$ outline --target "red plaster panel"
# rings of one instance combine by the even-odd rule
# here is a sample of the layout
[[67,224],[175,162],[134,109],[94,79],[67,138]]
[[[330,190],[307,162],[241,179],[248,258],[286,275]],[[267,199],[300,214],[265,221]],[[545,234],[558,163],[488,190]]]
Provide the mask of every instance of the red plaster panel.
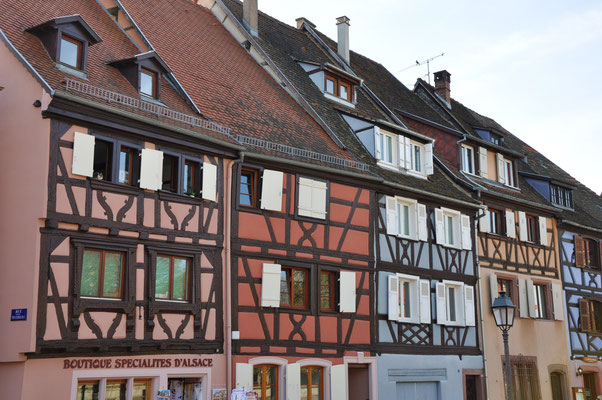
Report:
[[368,344],[370,341],[370,325],[369,321],[364,321],[356,320],[354,324],[353,330],[350,339],[349,344]]
[[149,227],[154,227],[154,200],[145,198],[144,201],[144,215],[143,222],[144,226]]
[[355,253],[357,254],[368,255],[369,253],[370,238],[368,233],[359,231],[349,230],[344,241],[343,245],[341,249],[344,252]]
[[342,258],[338,257],[331,257],[323,255],[322,256],[321,254],[320,259],[324,261],[328,261],[337,263],[341,263],[342,262]]
[[351,222],[352,225],[368,227],[369,225],[370,214],[368,209],[360,208],[356,208],[353,215]]
[[349,201],[353,201],[357,193],[357,188],[349,186],[331,182],[330,187],[330,195],[332,198],[336,198]]
[[329,236],[329,244],[328,249],[333,249],[333,250],[337,249],[340,239],[344,231],[344,229],[343,228],[335,227],[330,227]]
[[[206,233],[213,234],[217,234],[218,230],[218,225],[217,210],[214,210],[211,214],[211,219],[209,222],[208,227]],[[205,223],[209,217],[209,209],[205,207],[204,212],[203,220]]]
[[238,283],[238,306],[256,306],[252,294],[250,286],[252,284],[244,283]]
[[299,353],[311,354],[315,354],[315,349],[307,348],[305,348],[297,347],[296,350]]
[[[216,314],[215,309],[211,309],[207,312],[209,312],[209,317],[207,321],[205,336],[205,340],[215,340],[216,336]],[[202,310],[201,315],[203,321],[207,310]],[[193,328],[193,322],[191,318],[190,325],[192,331]]]
[[[62,297],[67,297],[69,294],[69,264],[65,263],[54,263],[50,263],[50,265],[57,285],[58,291],[58,295]],[[54,292],[53,295],[57,295]]]
[[360,266],[368,266],[368,262],[358,260],[350,259],[347,261],[351,264],[357,265]]
[[[46,329],[44,335],[44,340],[57,340],[61,339],[61,337],[57,315],[56,309],[53,303],[47,303],[47,314]],[[67,304],[62,304],[63,315],[67,315]]]
[[61,243],[60,245],[56,247],[54,251],[52,253],[53,256],[69,256],[70,254],[70,240],[69,238],[65,238]]
[[337,317],[320,317],[320,339],[322,342],[335,343],[337,342]]
[[261,349],[260,347],[250,347],[244,346],[242,347],[241,347],[240,351],[246,353],[258,353],[262,350]]
[[286,353],[288,348],[284,347],[270,346],[269,349],[270,352],[277,353]]
[[336,222],[346,223],[348,218],[349,213],[351,209],[350,206],[334,203],[330,203],[330,215],[329,217],[331,221]]
[[240,332],[240,339],[265,339],[261,326],[259,315],[256,313],[238,312],[238,325]]
[[[357,314],[362,315],[369,315],[369,305],[368,296],[363,295],[360,299],[356,312]],[[359,278],[359,275],[360,274],[355,274],[358,275],[355,279]]]
[[268,229],[263,215],[241,212],[239,214],[239,226],[238,233],[240,238],[245,238],[266,241],[271,241]]
[[313,258],[313,254],[310,253],[296,252],[296,257],[309,258]]
[[270,254],[286,256],[287,255],[287,251],[285,250],[272,249],[268,249],[268,253]]
[[287,314],[281,314],[280,318],[279,319],[280,324],[279,329],[279,339],[282,340],[288,340],[289,338],[290,333],[292,332],[293,326],[289,319]]
[[212,283],[213,278],[213,274],[206,273],[202,273],[200,274],[201,294],[201,302],[205,302],[209,301],[209,295]]

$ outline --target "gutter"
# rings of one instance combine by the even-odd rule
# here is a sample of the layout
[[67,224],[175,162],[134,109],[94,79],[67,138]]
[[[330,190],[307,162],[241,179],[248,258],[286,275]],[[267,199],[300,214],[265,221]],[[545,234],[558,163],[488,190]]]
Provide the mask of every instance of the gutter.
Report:
[[478,255],[478,220],[487,215],[484,209],[482,214],[476,216],[474,220],[474,225],[473,229],[474,233],[473,247],[476,261],[475,265],[477,273],[477,278],[479,294],[479,314],[481,333],[480,335],[481,341],[480,340],[482,355],[483,353],[483,382],[484,386],[483,390],[488,399],[487,382],[487,366],[486,347],[484,341],[484,335],[483,302],[482,283],[479,258]]
[[565,219],[560,219],[559,224],[567,225],[596,232],[598,233],[602,233],[602,229],[586,226],[575,222],[569,221]]
[[1,28],[0,30],[0,39],[4,42],[7,47],[17,58],[34,77],[41,85],[46,92],[51,96],[52,96],[56,93],[52,88],[37,71],[27,60],[14,46],[10,41],[5,34]]

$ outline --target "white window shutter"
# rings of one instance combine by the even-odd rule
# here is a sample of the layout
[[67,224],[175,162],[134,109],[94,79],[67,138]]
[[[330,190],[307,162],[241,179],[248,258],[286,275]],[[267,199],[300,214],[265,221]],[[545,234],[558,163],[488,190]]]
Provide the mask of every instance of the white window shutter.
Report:
[[535,297],[534,284],[532,280],[530,279],[526,279],[526,286],[527,298],[529,317],[534,318],[537,316],[535,304]]
[[444,234],[445,236],[444,227],[444,217],[443,212],[440,208],[436,208],[438,209],[435,209],[435,215],[436,237],[436,243],[442,246],[445,242]]
[[341,271],[339,277],[339,292],[340,296],[339,311],[343,313],[354,313],[356,310],[356,276],[355,272],[351,271]]
[[262,279],[261,302],[261,307],[279,307],[280,303],[280,294],[281,272],[281,265],[277,264],[269,264],[263,264]]
[[405,138],[405,167],[406,169],[410,169],[411,167],[411,145],[410,138],[406,137]]
[[323,181],[313,180],[312,199],[312,217],[316,218],[325,219],[326,217],[327,190],[327,183]]
[[419,299],[420,321],[421,324],[431,324],[431,290],[430,281],[421,279],[419,282]]
[[519,239],[522,241],[527,241],[528,237],[527,232],[527,224],[526,213],[522,211],[518,211],[519,221]]
[[424,147],[425,151],[424,164],[424,170],[426,175],[432,175],[434,172],[433,148],[433,143],[427,143]]
[[489,233],[491,228],[490,227],[490,221],[489,217],[490,217],[486,206],[483,212],[486,214],[480,218],[479,221],[479,231],[485,233]]
[[489,277],[490,289],[491,300],[491,304],[492,306],[495,300],[499,295],[498,290],[498,286],[497,277],[493,272]]
[[519,279],[519,316],[522,318],[529,318],[529,308],[528,304],[527,285],[525,279]]
[[399,283],[398,279],[396,275],[388,275],[388,319],[394,321],[399,320],[400,315],[399,292]]
[[505,168],[503,156],[499,153],[496,154],[497,170],[497,178],[498,182],[504,184],[505,182],[505,173],[504,168]]
[[300,377],[300,364],[296,363],[291,363],[286,365],[286,374],[285,378],[286,384],[286,400],[297,400],[301,398]]
[[561,284],[556,283],[552,283],[552,291],[553,311],[555,320],[564,320],[564,309],[563,294],[563,290]]
[[204,162],[202,168],[203,177],[202,180],[202,198],[206,200],[215,201],[217,200],[217,166],[208,162]]
[[483,147],[479,147],[479,172],[481,177],[487,178],[488,176],[488,165],[487,158],[488,160],[487,153],[487,149]]
[[506,236],[512,238],[516,238],[516,231],[515,216],[514,211],[510,210],[506,210],[505,214],[506,228]]
[[375,126],[374,129],[375,150],[375,157],[377,160],[381,159],[382,150],[381,145],[381,137],[380,128],[377,126]]
[[547,220],[546,217],[539,216],[538,218],[539,232],[540,244],[546,246],[548,245],[547,224]]
[[347,379],[347,369],[345,364],[333,365],[335,366],[330,367],[331,382],[330,383],[330,400],[346,400],[348,395],[347,394],[348,390]]
[[75,131],[74,136],[73,150],[72,171],[73,175],[80,175],[89,177],[93,177],[94,152],[95,144],[95,136]]
[[427,241],[428,237],[427,216],[426,205],[417,203],[416,208],[417,220],[417,224],[418,240],[423,241]]
[[236,389],[245,389],[248,391],[253,391],[253,365],[244,363],[236,363],[235,371],[236,375],[235,380],[235,385]]
[[313,185],[310,179],[304,178],[299,178],[298,193],[298,214],[304,216],[312,216],[312,197]]
[[475,308],[474,291],[474,287],[466,285],[464,285],[464,297],[465,319],[465,326],[475,326]]
[[140,187],[145,189],[156,190],[160,190],[162,186],[163,162],[163,152],[157,150],[144,148],[141,152],[140,181]]
[[397,235],[398,226],[397,203],[395,197],[390,196],[386,196],[385,200],[386,204],[386,226],[387,234],[392,235]]
[[461,231],[462,249],[467,250],[471,250],[472,246],[471,227],[470,218],[468,215],[462,214],[461,217]]
[[283,179],[283,172],[265,169],[262,175],[261,207],[263,209],[275,211],[282,211],[282,201]]
[[406,168],[406,162],[405,141],[406,137],[399,135],[397,135],[398,157],[398,163],[399,167],[404,168]]
[[447,311],[446,304],[445,287],[445,283],[436,282],[436,294],[437,308],[436,312],[437,316],[437,324],[442,325],[447,325]]

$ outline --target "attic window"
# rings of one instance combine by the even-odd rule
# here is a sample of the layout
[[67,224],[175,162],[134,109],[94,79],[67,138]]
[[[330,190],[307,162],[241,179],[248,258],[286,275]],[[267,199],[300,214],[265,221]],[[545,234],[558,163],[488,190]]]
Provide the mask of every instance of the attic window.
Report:
[[61,39],[59,53],[59,62],[80,70],[82,69],[83,44],[82,41],[75,39],[65,35],[61,35]]
[[140,93],[148,96],[153,98],[157,98],[157,73],[145,68],[141,68],[140,75]]
[[564,207],[573,209],[573,195],[572,190],[565,187],[560,186],[552,184],[550,185],[551,193],[551,203]]
[[330,94],[348,102],[353,103],[353,87],[351,83],[347,82],[340,78],[326,72],[325,77],[325,89],[326,93]]
[[159,100],[161,96],[160,79],[161,75],[168,75],[172,72],[167,65],[159,56],[156,52],[152,51],[143,53],[127,59],[118,60],[107,63],[118,69],[121,73],[140,94],[145,97]]

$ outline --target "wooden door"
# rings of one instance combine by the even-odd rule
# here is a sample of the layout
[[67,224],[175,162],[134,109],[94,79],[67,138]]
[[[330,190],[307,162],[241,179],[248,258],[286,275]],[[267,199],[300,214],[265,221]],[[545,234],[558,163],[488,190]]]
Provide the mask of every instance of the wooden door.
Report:
[[586,400],[596,400],[597,395],[596,384],[596,375],[598,374],[592,373],[584,373],[583,375],[583,379],[585,392],[585,396]]

